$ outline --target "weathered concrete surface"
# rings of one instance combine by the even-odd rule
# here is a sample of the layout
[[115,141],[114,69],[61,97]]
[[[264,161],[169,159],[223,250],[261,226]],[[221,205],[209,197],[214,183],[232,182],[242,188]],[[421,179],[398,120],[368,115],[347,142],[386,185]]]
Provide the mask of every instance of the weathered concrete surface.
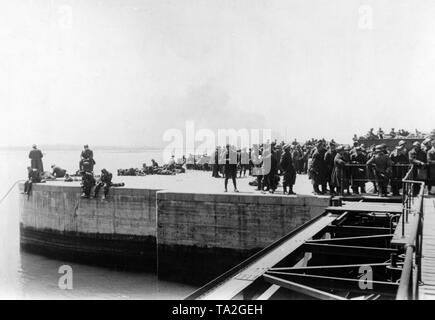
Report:
[[299,196],[226,194],[200,194],[160,191],[157,194],[157,220],[158,270],[160,277],[200,284],[212,279],[224,271],[236,265],[251,255],[277,240],[299,226],[322,213],[329,204],[329,197]]
[[[55,257],[124,268],[144,270],[156,270],[156,190],[118,188],[111,190],[110,200],[106,201],[99,199],[80,199],[80,187],[72,185],[67,186],[47,184],[34,184],[30,197],[24,194],[20,195],[20,207],[21,243],[23,248],[36,253],[40,253]],[[19,191],[23,190],[22,184]]]

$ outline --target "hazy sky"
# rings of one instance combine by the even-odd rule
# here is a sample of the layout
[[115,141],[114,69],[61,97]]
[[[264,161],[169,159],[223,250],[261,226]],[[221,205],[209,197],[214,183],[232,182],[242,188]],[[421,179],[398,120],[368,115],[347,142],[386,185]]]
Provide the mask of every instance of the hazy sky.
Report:
[[301,140],[313,137],[333,138],[348,143],[354,133],[363,134],[371,127],[418,129],[425,131],[435,129],[435,0],[406,1],[264,0],[188,0],[78,0],[74,1],[46,0],[0,0],[0,104],[1,110],[0,145],[54,144],[58,143],[102,145],[161,145],[163,132],[171,128],[184,129],[185,120],[194,120],[197,128],[270,128],[283,135]]

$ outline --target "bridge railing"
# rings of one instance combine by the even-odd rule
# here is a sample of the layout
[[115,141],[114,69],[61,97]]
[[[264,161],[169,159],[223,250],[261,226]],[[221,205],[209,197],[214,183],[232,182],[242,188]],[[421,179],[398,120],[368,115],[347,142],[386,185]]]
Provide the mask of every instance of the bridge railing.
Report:
[[415,181],[413,175],[413,169],[412,166],[402,181],[403,185],[403,191],[402,200],[403,204],[402,219],[402,237],[405,237],[405,229],[408,225],[410,213],[413,215],[412,223],[409,227],[408,238],[405,248],[405,258],[396,299],[401,300],[414,300],[418,299],[418,286],[421,281],[421,262],[422,252],[424,208],[424,181]]

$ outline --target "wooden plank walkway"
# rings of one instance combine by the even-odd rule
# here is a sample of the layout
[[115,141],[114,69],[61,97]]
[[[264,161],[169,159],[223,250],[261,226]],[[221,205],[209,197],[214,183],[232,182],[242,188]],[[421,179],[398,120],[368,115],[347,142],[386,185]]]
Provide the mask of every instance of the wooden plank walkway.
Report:
[[223,282],[220,286],[215,288],[199,297],[199,299],[212,300],[227,300],[231,299],[238,294],[271,267],[275,265],[293,251],[305,243],[305,241],[312,238],[317,233],[336,219],[336,215],[328,214],[308,226],[292,237],[275,248],[270,252],[242,270],[236,275]]
[[424,211],[423,234],[422,278],[423,285],[419,286],[419,300],[435,300],[435,196],[427,196],[424,200]]

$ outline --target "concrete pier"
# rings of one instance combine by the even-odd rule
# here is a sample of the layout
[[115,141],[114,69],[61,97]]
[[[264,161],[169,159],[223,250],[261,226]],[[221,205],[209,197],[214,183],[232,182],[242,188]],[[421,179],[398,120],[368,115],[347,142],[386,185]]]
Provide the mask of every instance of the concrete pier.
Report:
[[35,185],[30,196],[20,194],[21,245],[24,249],[51,256],[88,263],[140,270],[157,271],[160,278],[190,283],[203,284],[275,241],[306,221],[322,213],[329,204],[329,197],[317,197],[310,195],[284,196],[280,194],[266,195],[254,192],[252,187],[247,185],[248,179],[239,179],[241,193],[224,193],[217,190],[217,183],[221,189],[222,179],[213,180],[208,173],[196,173],[174,176],[116,177],[127,184],[122,188],[111,188],[109,199],[81,199],[79,182],[54,181]]

